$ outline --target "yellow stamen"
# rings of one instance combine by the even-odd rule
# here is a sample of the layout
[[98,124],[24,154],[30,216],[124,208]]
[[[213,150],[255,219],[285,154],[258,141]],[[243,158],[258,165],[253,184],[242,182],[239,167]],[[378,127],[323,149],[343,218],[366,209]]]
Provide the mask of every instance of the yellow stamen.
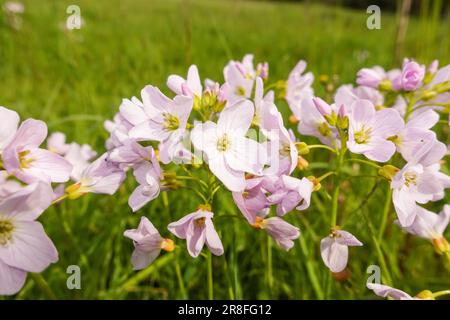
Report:
[[14,225],[8,220],[0,220],[0,246],[5,246],[12,238],[12,234],[14,230]]

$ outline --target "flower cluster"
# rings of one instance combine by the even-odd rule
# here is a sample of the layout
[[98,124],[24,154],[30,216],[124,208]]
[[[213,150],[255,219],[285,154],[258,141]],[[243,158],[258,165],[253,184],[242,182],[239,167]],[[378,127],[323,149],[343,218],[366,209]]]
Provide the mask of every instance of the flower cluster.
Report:
[[[123,100],[115,117],[105,122],[105,129],[111,134],[106,142],[106,152],[95,160],[96,154],[88,145],[67,144],[63,134],[55,133],[48,138],[46,149],[40,147],[47,136],[47,128],[44,122],[29,119],[19,124],[18,114],[0,106],[0,294],[13,294],[22,287],[27,272],[40,272],[57,259],[56,250],[36,219],[49,206],[65,199],[76,199],[87,193],[115,194],[129,172],[135,181],[135,190],[129,195],[128,204],[133,212],[140,211],[162,193],[182,189],[198,197],[197,206],[188,210],[175,221],[167,221],[167,233],[185,241],[188,254],[196,259],[206,245],[212,255],[222,255],[225,250],[221,238],[225,233],[216,219],[220,214],[216,194],[229,191],[236,206],[235,216],[241,217],[244,223],[256,230],[263,230],[284,250],[289,251],[300,236],[300,229],[291,223],[292,213],[310,208],[313,193],[322,190],[330,199],[330,232],[320,242],[320,252],[325,266],[336,275],[346,270],[349,258],[349,247],[364,245],[357,237],[339,225],[347,217],[339,217],[340,186],[345,179],[344,168],[346,162],[353,162],[377,169],[377,177],[386,181],[388,210],[391,199],[397,215],[396,224],[406,232],[430,240],[438,254],[450,256],[450,246],[443,234],[450,220],[450,208],[447,204],[439,215],[427,210],[425,204],[442,200],[450,179],[441,169],[442,160],[447,153],[447,147],[432,129],[439,123],[449,124],[439,116],[450,113],[450,65],[439,69],[437,60],[426,67],[413,60],[405,59],[401,68],[386,72],[382,67],[364,68],[357,73],[356,86],[351,84],[341,85],[336,90],[325,76],[319,81],[327,86],[328,97],[323,99],[314,95],[312,72],[305,73],[307,63],[300,61],[285,80],[271,82],[268,62],[253,64],[253,55],[246,55],[242,61],[230,61],[223,69],[224,81],[201,80],[197,66],[190,66],[186,77],[171,74],[166,81],[170,96],[151,84],[145,86],[138,97]],[[125,230],[124,235],[133,241],[132,263],[135,270],[147,268],[163,251],[170,252],[179,246],[171,239],[162,235],[144,214],[137,229]],[[320,149],[331,154],[329,171],[320,176],[303,176],[302,171],[309,166],[308,155],[312,149]],[[396,298],[412,298],[407,293],[379,284],[368,284],[376,294]],[[298,125],[298,135],[285,123],[279,108],[280,103],[287,103],[293,114],[289,119]],[[321,186],[327,178],[334,178],[331,185],[332,197]],[[433,298],[442,294],[425,291],[418,298]],[[304,135],[318,138],[318,144],[307,144]]]
[[[80,145],[76,143],[67,144],[65,134],[57,132],[47,138],[48,132],[45,122],[33,119],[28,119],[20,123],[19,115],[14,111],[0,106],[0,295],[9,295],[18,292],[24,284],[28,272],[41,272],[58,260],[58,253],[53,243],[46,234],[40,222],[36,221],[42,213],[51,206],[68,197],[75,198],[83,192],[114,193],[124,178],[124,173],[119,168],[111,169],[104,156],[91,163],[96,154],[89,145]],[[65,184],[71,180],[75,182],[65,188]],[[46,148],[41,145],[47,140]]]

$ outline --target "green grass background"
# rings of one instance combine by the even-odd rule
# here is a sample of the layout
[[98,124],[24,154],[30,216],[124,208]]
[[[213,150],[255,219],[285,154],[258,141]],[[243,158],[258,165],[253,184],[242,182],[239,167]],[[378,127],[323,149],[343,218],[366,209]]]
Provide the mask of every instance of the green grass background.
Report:
[[[360,67],[379,64],[387,68],[396,66],[394,55],[397,19],[394,13],[382,12],[382,30],[367,30],[365,12],[315,4],[278,4],[254,2],[165,0],[33,1],[24,1],[26,7],[21,30],[15,31],[8,27],[4,15],[0,15],[0,104],[19,111],[23,118],[34,117],[46,121],[51,131],[63,131],[70,141],[92,144],[101,154],[107,134],[103,127],[103,121],[113,116],[123,98],[138,95],[143,85],[152,84],[163,87],[169,74],[185,74],[190,64],[197,64],[202,76],[222,81],[222,69],[229,59],[240,59],[245,53],[254,53],[256,61],[269,61],[272,80],[285,79],[298,60],[305,58],[314,74],[337,74],[342,83],[353,82]],[[301,228],[303,234],[290,252],[284,252],[268,241],[265,233],[253,230],[241,218],[228,193],[221,194],[214,205],[216,214],[215,223],[225,247],[225,255],[213,258],[215,298],[360,299],[374,297],[365,287],[366,269],[370,264],[379,264],[383,255],[394,285],[414,294],[424,289],[438,290],[450,288],[449,270],[444,267],[444,259],[436,255],[428,242],[404,235],[392,222],[396,215],[390,207],[387,230],[382,236],[377,234],[388,185],[381,181],[367,202],[363,202],[377,181],[372,177],[349,180],[343,187],[339,210],[345,214],[338,219],[364,243],[364,247],[350,249],[350,279],[344,282],[334,281],[320,259],[319,248],[320,239],[328,234],[331,205],[323,192],[315,194],[312,206],[304,212],[292,212],[287,219]],[[42,274],[57,298],[69,299],[128,298],[132,299],[207,298],[206,258],[192,259],[183,248],[161,256],[151,267],[140,273],[133,272],[130,261],[132,242],[122,236],[124,230],[137,225],[141,215],[147,215],[164,236],[170,236],[165,225],[196,209],[199,203],[192,193],[181,190],[169,193],[166,207],[162,196],[134,215],[127,205],[127,198],[135,184],[130,179],[115,196],[87,196],[77,201],[69,201],[49,210],[40,219],[59,250],[60,260]],[[404,55],[426,63],[437,57],[442,65],[450,63],[450,21],[417,16],[410,21]],[[312,164],[302,175],[322,175],[331,166],[325,152],[315,151],[306,157]],[[85,24],[81,30],[67,31],[63,28],[68,4],[79,4]],[[66,268],[70,265],[80,265],[82,272],[82,290],[68,290]],[[16,299],[47,298],[45,294],[31,278]],[[348,167],[348,174],[374,175],[371,169]],[[437,212],[445,201],[429,207]],[[289,115],[287,105],[280,103],[285,116]],[[444,129],[441,138],[446,141],[449,131]],[[319,95],[323,92],[316,81],[315,87]],[[272,259],[272,273],[268,265]]]

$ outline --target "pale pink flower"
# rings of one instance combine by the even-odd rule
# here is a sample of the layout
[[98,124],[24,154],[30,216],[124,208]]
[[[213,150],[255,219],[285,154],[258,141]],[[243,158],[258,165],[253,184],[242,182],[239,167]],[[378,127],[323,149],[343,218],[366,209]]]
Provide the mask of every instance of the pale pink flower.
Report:
[[107,119],[104,123],[104,127],[110,134],[110,135],[105,144],[108,151],[123,144],[123,142],[129,140],[129,134],[128,136],[129,130],[134,126],[124,118],[121,113],[117,113],[114,117],[112,121]]
[[266,144],[268,149],[269,163],[270,167],[265,170],[264,174],[290,174],[296,167],[298,159],[298,152],[295,143],[295,137],[291,131],[288,131],[284,125],[282,116],[274,103],[274,96],[272,91],[268,92],[266,96],[263,96],[264,91],[262,78],[258,77],[256,79],[255,96],[254,100],[255,104],[255,114],[253,123],[258,125],[270,142]]
[[261,229],[266,231],[275,241],[277,244],[285,250],[288,251],[294,246],[293,240],[299,238],[300,234],[300,229],[290,224],[282,219],[278,217],[273,217],[266,219],[258,216],[252,226],[257,229]]
[[120,146],[110,151],[108,158],[108,160],[118,164],[124,169],[130,167],[137,165],[145,161],[149,161],[154,155],[154,151],[151,146],[145,147],[141,145],[137,142],[133,140],[127,140]]
[[179,220],[168,225],[168,230],[181,239],[186,239],[189,254],[194,258],[198,256],[206,243],[210,251],[215,255],[219,256],[223,254],[223,245],[212,222],[213,214],[214,213],[200,209],[197,211],[187,215]]
[[0,155],[4,149],[11,141],[14,137],[16,133],[20,120],[19,115],[14,111],[8,109],[4,107],[0,106]]
[[313,183],[309,179],[305,178],[300,179],[285,175],[282,175],[276,183],[275,185],[276,191],[271,194],[268,198],[269,202],[277,205],[277,210],[276,208],[277,215],[282,216],[291,211],[295,208],[297,210],[303,210],[309,207],[311,196],[313,189]]
[[66,137],[64,133],[59,132],[55,132],[50,135],[47,140],[47,149],[52,152],[56,153],[62,156],[64,156],[67,152],[68,151],[70,146],[66,142]]
[[[188,119],[193,106],[193,99],[189,97],[178,95],[173,100],[168,98],[155,87],[147,86],[142,94],[144,106],[151,106],[146,113],[149,116],[144,121],[134,126],[129,133],[130,138],[142,141],[158,141],[162,143],[158,149],[170,148],[173,143],[178,143],[185,132]],[[172,156],[171,154],[167,160],[171,160]],[[139,116],[137,114],[133,116]]]
[[258,63],[257,66],[256,71],[256,75],[262,78],[263,79],[267,79],[269,76],[269,64],[266,62],[262,63]]
[[125,178],[125,173],[115,164],[107,160],[109,154],[105,153],[87,167],[83,172],[79,181],[73,185],[68,187],[66,190],[70,197],[76,198],[88,193],[105,194],[111,195],[115,193],[122,183]]
[[219,178],[230,191],[239,192],[244,190],[246,185],[245,178],[245,172],[253,174],[259,174],[266,162],[266,156],[265,151],[262,145],[256,141],[245,137],[252,121],[254,113],[253,104],[247,100],[242,100],[225,108],[220,115],[217,124],[210,121],[203,123],[197,123],[191,133],[191,137],[194,147],[201,151],[206,155],[210,170]]
[[167,81],[167,85],[175,94],[180,95],[188,96],[192,98],[196,97],[201,98],[203,89],[202,86],[197,66],[195,65],[191,65],[188,71],[187,78],[185,79],[177,75],[170,75]]
[[434,111],[430,109],[420,109],[410,114],[409,120],[404,127],[392,140],[396,145],[398,151],[406,161],[412,160],[423,147],[427,144],[431,146],[436,140],[436,135],[433,131],[429,130],[432,127],[439,121],[439,115]]
[[358,71],[357,75],[357,79],[356,81],[358,85],[370,87],[376,89],[378,88],[382,81],[386,81],[391,83],[395,90],[400,90],[399,86],[401,75],[401,71],[398,69],[394,69],[387,72],[380,66],[375,66],[371,68],[364,68]]
[[401,78],[401,88],[406,91],[412,91],[418,89],[421,84],[423,79],[425,75],[425,65],[420,65],[416,62],[405,59],[402,70]]
[[402,228],[409,233],[431,241],[438,251],[441,252],[450,251],[450,247],[447,241],[443,235],[450,221],[450,205],[445,205],[442,211],[438,214],[435,213],[416,205],[415,212],[416,217],[411,225],[407,227]]
[[359,99],[363,99],[371,101],[375,106],[382,106],[384,103],[384,96],[376,89],[370,87],[364,86],[360,86],[354,87],[350,84],[346,85],[343,85],[338,88],[334,97],[335,105],[342,105],[350,107],[352,103]]
[[128,203],[134,212],[140,209],[152,200],[158,197],[162,188],[159,182],[162,180],[163,176],[162,172],[153,150],[152,149],[150,157],[150,161],[145,161],[135,166],[133,173],[139,185],[133,192],[129,198]]
[[391,183],[393,190],[393,201],[401,227],[409,227],[414,222],[417,213],[416,208],[416,203],[424,204],[430,201],[435,201],[441,199],[444,193],[444,189],[450,187],[450,177],[439,171],[440,167],[438,162],[446,153],[447,147],[442,143],[437,141],[428,146],[424,146],[421,151],[418,151],[415,157],[406,164],[394,177]]
[[5,198],[11,194],[21,189],[22,189],[22,185],[18,181],[9,179],[9,175],[6,171],[2,170],[4,171],[0,171],[0,202]]
[[37,182],[26,187],[10,195],[0,202],[0,295],[11,295],[17,293],[23,286],[28,272],[38,273],[44,271],[51,263],[58,261],[58,253],[52,242],[46,234],[41,224],[35,220],[49,207],[53,198],[53,192],[50,186],[43,182]]
[[346,267],[348,262],[348,246],[362,246],[363,244],[354,236],[350,233],[346,231],[337,229],[338,230],[333,230],[331,234],[325,238],[322,239],[320,244],[321,254],[322,259],[325,264],[330,270],[330,271],[335,273],[343,271]]
[[71,174],[71,180],[77,181],[80,179],[83,172],[90,164],[90,161],[97,156],[97,152],[92,149],[92,147],[86,144],[80,145],[74,142],[69,145],[69,148],[64,157],[73,167]]
[[170,239],[166,239],[161,237],[158,231],[146,217],[141,217],[139,225],[137,229],[132,229],[124,231],[124,236],[133,240],[135,249],[133,252],[131,260],[135,270],[140,270],[145,268],[151,264],[160,254],[161,250],[164,250],[169,252],[174,250],[174,242]]
[[375,283],[367,283],[367,288],[373,291],[377,295],[384,298],[388,297],[395,300],[419,300],[416,298],[414,298],[405,292],[395,288],[393,288],[389,286],[384,285]]
[[[311,136],[317,137],[321,142],[325,144],[333,147],[340,146],[339,137],[338,133],[335,127],[331,127],[328,123],[324,116],[320,113],[313,101],[311,97],[307,99],[303,100],[298,109],[292,111],[299,121],[298,130],[301,134]],[[338,110],[335,110],[335,105],[331,105],[331,107],[336,114]]]
[[376,112],[374,105],[368,100],[356,100],[351,106],[351,111],[349,117],[349,138],[347,146],[351,152],[365,155],[369,159],[380,162],[385,162],[389,160],[395,152],[396,148],[394,143],[387,138],[397,135],[404,126],[404,122],[396,110],[390,109],[384,109]]
[[231,104],[241,99],[250,98],[252,93],[254,81],[254,74],[248,74],[241,64],[237,63],[231,63],[224,68],[224,74],[225,80],[229,87],[227,99]]
[[268,212],[268,208],[270,207],[270,203],[267,198],[266,194],[266,190],[264,188],[264,177],[257,177],[246,180],[246,187],[245,191],[241,192],[232,192],[233,199],[235,203],[241,212],[250,224],[254,224],[257,216],[265,216]]
[[60,156],[47,150],[39,148],[47,136],[47,125],[42,121],[31,119],[24,121],[15,133],[13,138],[3,151],[2,157],[4,167],[8,173],[15,176],[19,179],[26,183],[31,183],[40,180],[48,182],[56,182],[61,183],[65,182],[69,179],[72,168],[69,162]]
[[298,114],[298,110],[302,107],[303,100],[312,98],[314,93],[312,88],[312,84],[314,80],[314,75],[310,72],[304,73],[307,65],[305,61],[300,60],[294,68],[290,73],[286,83],[286,93],[285,98],[291,110],[294,114]]

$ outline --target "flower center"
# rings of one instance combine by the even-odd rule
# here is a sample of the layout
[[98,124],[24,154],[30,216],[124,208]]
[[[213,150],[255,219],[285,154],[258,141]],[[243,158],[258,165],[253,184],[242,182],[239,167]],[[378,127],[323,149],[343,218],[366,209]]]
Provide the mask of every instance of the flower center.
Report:
[[31,152],[27,150],[19,153],[19,157],[20,165],[21,169],[26,169],[30,168],[31,163],[35,160],[31,158],[27,158],[27,157],[30,153]]
[[264,229],[265,225],[265,219],[261,217],[257,216],[254,223],[252,225],[253,228],[258,229]]
[[224,134],[221,138],[218,139],[217,144],[217,150],[221,152],[224,152],[228,150],[231,144],[229,139],[227,135],[228,134]]
[[196,219],[195,218],[194,222],[197,227],[201,228],[205,227],[205,224],[206,218],[204,217]]
[[406,172],[404,176],[405,180],[405,184],[408,188],[411,185],[416,185],[417,183],[417,174],[414,172]]
[[178,129],[180,124],[179,123],[179,118],[169,113],[164,113],[162,114],[163,118],[163,124],[164,128],[170,131],[173,131]]
[[355,132],[354,137],[355,141],[359,144],[362,144],[367,143],[370,138],[371,133],[372,129],[370,128],[365,128],[364,126],[357,132]]
[[11,240],[14,227],[12,223],[10,221],[6,220],[0,220],[0,246],[5,246]]
[[280,150],[280,155],[285,156],[290,156],[290,150],[291,152],[290,144],[283,144]]
[[235,95],[241,96],[245,96],[245,88],[241,86],[237,86],[236,89],[235,93],[237,94]]

